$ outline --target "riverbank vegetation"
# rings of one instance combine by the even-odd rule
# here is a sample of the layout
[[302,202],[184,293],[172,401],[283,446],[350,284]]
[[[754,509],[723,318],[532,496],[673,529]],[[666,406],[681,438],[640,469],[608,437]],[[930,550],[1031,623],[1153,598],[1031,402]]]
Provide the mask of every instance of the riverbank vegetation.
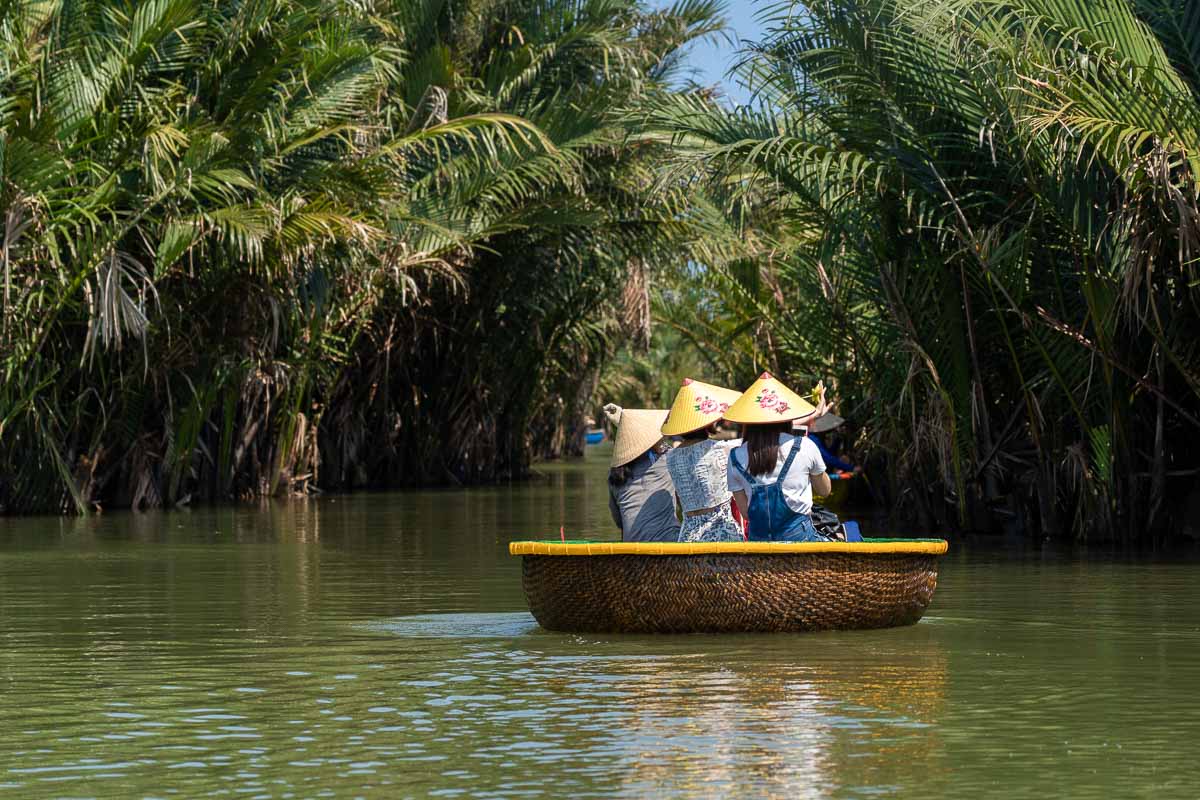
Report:
[[645,291],[621,295],[625,276],[691,257],[693,233],[678,192],[650,191],[662,146],[628,138],[629,115],[669,89],[683,44],[721,30],[718,8],[707,0],[685,0],[655,11],[630,0],[260,1],[87,1],[0,4],[0,206],[3,210],[0,424],[0,511],[86,511],[99,505],[142,508],[310,489],[468,482],[522,474],[533,456],[562,453],[582,425],[583,409],[597,381],[605,339],[622,313],[645,326]]
[[690,333],[729,381],[744,386],[764,366],[800,384],[823,377],[835,386],[884,502],[921,529],[999,530],[1009,523],[1030,535],[1149,541],[1178,535],[1197,484],[1200,399],[1200,4],[1163,0],[821,0],[772,9],[765,38],[747,51],[740,73],[760,100],[755,109],[729,109],[698,96],[664,98],[649,116],[649,128],[673,141],[671,166],[659,177],[667,185],[693,181],[713,196],[755,251],[749,257],[716,264],[656,295],[660,322]]
[[1177,534],[1196,495],[1200,424],[1200,4],[1171,0],[828,0],[764,7],[766,35],[745,48],[737,74],[754,95],[743,109],[685,83],[679,60],[688,42],[722,31],[719,4],[682,0],[659,10],[627,0],[445,0],[441,2],[89,1],[0,4],[0,208],[3,212],[0,422],[0,510],[11,513],[153,506],[292,491],[479,481],[522,475],[533,458],[564,454],[579,444],[584,414],[609,398],[660,404],[682,371],[741,387],[766,367],[799,387],[822,378],[836,390],[880,501],[920,531],[1017,529],[1038,537],[1157,541]]

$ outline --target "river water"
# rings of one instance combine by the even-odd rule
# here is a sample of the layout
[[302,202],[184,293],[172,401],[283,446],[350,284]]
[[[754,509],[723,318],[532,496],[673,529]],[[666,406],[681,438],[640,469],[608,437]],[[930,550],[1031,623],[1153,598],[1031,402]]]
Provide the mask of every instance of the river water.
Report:
[[796,635],[640,637],[553,634],[539,629],[526,610],[508,540],[558,534],[612,538],[605,502],[603,452],[582,463],[547,467],[532,484],[467,491],[367,494],[243,507],[61,519],[0,520],[0,797],[657,797],[906,798],[955,797],[1192,798],[1200,796],[1193,745],[1200,730],[1200,612],[1196,564],[1090,555],[1004,554],[996,547],[953,545],[927,616],[917,626],[883,631]]

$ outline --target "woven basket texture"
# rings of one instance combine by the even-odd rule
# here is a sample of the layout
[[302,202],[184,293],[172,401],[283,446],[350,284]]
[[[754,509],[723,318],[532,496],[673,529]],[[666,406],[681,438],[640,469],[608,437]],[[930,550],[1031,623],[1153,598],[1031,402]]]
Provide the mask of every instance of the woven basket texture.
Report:
[[617,555],[568,557],[523,555],[523,586],[530,609],[541,626],[549,630],[579,632],[674,633],[693,632],[778,632],[880,628],[916,624],[931,601],[936,584],[938,556],[926,554],[783,553],[779,554],[712,554],[669,556]]

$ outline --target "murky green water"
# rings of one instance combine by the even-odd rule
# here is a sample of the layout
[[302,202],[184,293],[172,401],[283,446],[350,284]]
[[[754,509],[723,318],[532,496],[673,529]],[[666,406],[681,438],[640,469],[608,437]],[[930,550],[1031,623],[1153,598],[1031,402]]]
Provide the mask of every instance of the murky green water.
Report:
[[998,554],[959,546],[944,562],[939,587],[926,620],[914,627],[887,631],[812,635],[640,637],[559,635],[540,631],[524,609],[517,561],[505,553],[508,540],[557,532],[610,536],[600,459],[551,471],[535,485],[464,492],[365,495],[262,506],[64,520],[0,520],[0,795],[19,797],[456,797],[1116,797],[1191,798],[1200,795],[1193,748],[1200,725],[1200,607],[1196,565]]

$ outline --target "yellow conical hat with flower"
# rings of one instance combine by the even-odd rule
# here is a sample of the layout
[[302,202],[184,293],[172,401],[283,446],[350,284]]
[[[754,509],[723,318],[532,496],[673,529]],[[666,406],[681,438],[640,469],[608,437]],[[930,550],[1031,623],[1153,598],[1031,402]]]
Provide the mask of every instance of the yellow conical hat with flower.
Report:
[[737,391],[689,379],[685,379],[675,398],[666,421],[661,428],[662,434],[669,436],[686,434],[705,427],[721,419],[727,409],[740,396]]
[[724,416],[726,420],[742,424],[762,424],[788,421],[812,414],[816,409],[810,402],[798,395],[765,371],[730,407]]

